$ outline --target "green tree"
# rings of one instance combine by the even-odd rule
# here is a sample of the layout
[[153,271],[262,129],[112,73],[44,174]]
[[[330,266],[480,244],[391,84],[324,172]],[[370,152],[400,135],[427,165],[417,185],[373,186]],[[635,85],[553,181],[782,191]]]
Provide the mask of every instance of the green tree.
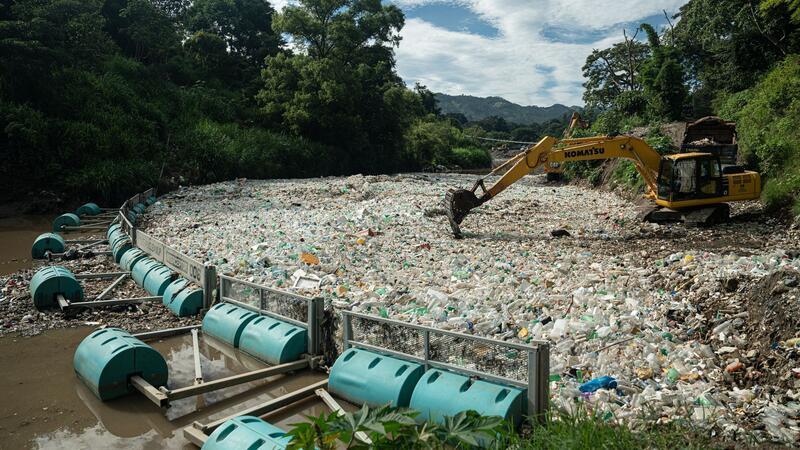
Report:
[[395,5],[384,5],[378,0],[301,0],[298,4],[287,6],[275,19],[275,31],[290,35],[293,44],[303,51],[295,55],[281,54],[267,58],[267,67],[262,71],[263,87],[257,96],[268,119],[299,135],[306,136],[332,146],[348,149],[355,170],[371,172],[393,169],[397,163],[403,143],[403,125],[411,123],[406,116],[421,114],[421,101],[419,95],[404,95],[405,86],[394,70],[393,48],[399,41],[399,33],[404,21],[402,12]]
[[250,64],[256,67],[262,67],[264,58],[277,53],[282,42],[279,37],[272,29],[274,10],[266,0],[194,0],[186,11],[185,16],[186,27],[189,33],[195,33],[199,31],[217,34],[225,41],[230,52],[243,58]]
[[675,47],[662,45],[659,36],[650,24],[642,24],[640,28],[646,32],[651,53],[650,57],[642,64],[641,79],[645,96],[649,104],[651,112],[655,117],[671,120],[681,119],[686,91],[683,71],[680,61],[679,52]]
[[626,34],[625,41],[613,44],[610,48],[599,50],[595,49],[587,58],[582,70],[585,80],[583,98],[589,108],[610,108],[614,103],[615,99],[625,92],[637,92],[642,90],[639,77],[642,64],[649,56],[650,48],[633,37],[629,39]]

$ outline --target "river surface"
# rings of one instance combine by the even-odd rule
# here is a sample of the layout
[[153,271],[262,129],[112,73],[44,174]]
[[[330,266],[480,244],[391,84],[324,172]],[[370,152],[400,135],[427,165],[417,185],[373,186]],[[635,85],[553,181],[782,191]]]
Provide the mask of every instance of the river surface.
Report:
[[18,215],[9,217],[0,217],[0,276],[9,274],[18,270],[32,268],[31,247],[36,237],[41,234],[50,231],[55,215]]
[[[281,375],[173,402],[169,409],[161,409],[137,393],[107,402],[100,402],[79,380],[73,370],[73,356],[79,342],[94,329],[92,327],[51,330],[31,338],[8,336],[0,339],[0,437],[0,449],[40,448],[45,449],[197,449],[183,437],[182,428],[197,420],[204,423],[221,418],[323,379],[325,373],[304,371],[289,375]],[[265,367],[262,363],[212,338],[204,338],[201,333],[200,346],[202,371],[205,379],[210,380]],[[193,353],[191,334],[148,342],[164,356],[169,368],[169,388],[192,385],[194,377]],[[317,415],[329,412],[321,401],[312,398],[266,417],[273,424],[287,430],[290,424],[302,421],[305,415]]]

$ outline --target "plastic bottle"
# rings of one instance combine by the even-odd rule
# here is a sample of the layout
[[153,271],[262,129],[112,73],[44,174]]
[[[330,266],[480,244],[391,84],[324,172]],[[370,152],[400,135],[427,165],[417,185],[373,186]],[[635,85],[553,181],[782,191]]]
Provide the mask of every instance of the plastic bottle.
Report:
[[602,376],[604,377],[597,378],[583,384],[579,388],[579,390],[584,393],[594,392],[600,389],[613,389],[617,387],[617,382],[613,377],[609,376]]

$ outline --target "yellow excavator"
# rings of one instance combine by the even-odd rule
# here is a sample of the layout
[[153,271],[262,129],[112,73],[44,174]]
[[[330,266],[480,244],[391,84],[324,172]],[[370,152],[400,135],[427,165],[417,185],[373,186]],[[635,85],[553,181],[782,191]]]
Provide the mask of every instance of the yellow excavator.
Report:
[[684,222],[697,225],[708,225],[728,221],[730,212],[728,202],[758,199],[761,191],[760,174],[735,166],[722,167],[718,157],[710,153],[682,153],[662,156],[644,141],[635,137],[618,135],[560,139],[545,137],[492,171],[491,175],[507,170],[496,182],[487,188],[484,177],[476,181],[472,189],[450,189],[445,198],[447,215],[455,237],[462,237],[460,225],[470,211],[491,199],[520,179],[540,166],[560,169],[565,162],[600,160],[620,158],[631,160],[647,186],[644,197],[654,201],[654,206],[641,215],[641,219],[653,222]]

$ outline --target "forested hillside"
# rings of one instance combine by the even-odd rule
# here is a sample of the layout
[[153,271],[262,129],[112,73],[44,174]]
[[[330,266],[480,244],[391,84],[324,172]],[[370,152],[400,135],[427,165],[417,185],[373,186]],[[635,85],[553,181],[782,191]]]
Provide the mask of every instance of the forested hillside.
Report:
[[500,97],[488,97],[484,98],[467,95],[449,95],[441,93],[435,93],[437,103],[443,113],[463,114],[469,120],[476,121],[492,116],[500,117],[509,122],[524,124],[535,123],[543,123],[553,119],[559,119],[565,115],[570,115],[574,109],[558,103],[547,107],[537,106],[523,106],[509,101]]
[[73,197],[113,202],[153,184],[203,183],[238,177],[293,177],[416,170],[435,165],[464,166],[488,164],[488,154],[463,136],[460,127],[436,115],[433,94],[420,85],[409,90],[395,71],[394,50],[405,18],[399,8],[373,0],[303,0],[279,13],[263,0],[22,0],[0,4],[0,147],[4,153],[2,201],[45,190]]
[[[796,0],[766,0],[759,2],[744,0],[692,0],[683,6],[671,24],[661,31],[643,23],[635,35],[627,34],[610,48],[595,50],[587,59],[582,71],[586,77],[584,99],[593,123],[591,133],[608,133],[625,132],[632,128],[677,120],[694,119],[713,114],[737,122],[740,159],[746,166],[761,172],[765,184],[763,200],[769,209],[777,209],[793,205],[795,215],[800,214],[800,161],[800,33],[800,3]],[[575,175],[598,179],[598,167],[589,165],[576,165],[571,169]],[[636,184],[638,176],[630,165],[622,164],[615,177]],[[652,144],[664,151],[668,151],[665,138],[654,131],[649,137]]]

